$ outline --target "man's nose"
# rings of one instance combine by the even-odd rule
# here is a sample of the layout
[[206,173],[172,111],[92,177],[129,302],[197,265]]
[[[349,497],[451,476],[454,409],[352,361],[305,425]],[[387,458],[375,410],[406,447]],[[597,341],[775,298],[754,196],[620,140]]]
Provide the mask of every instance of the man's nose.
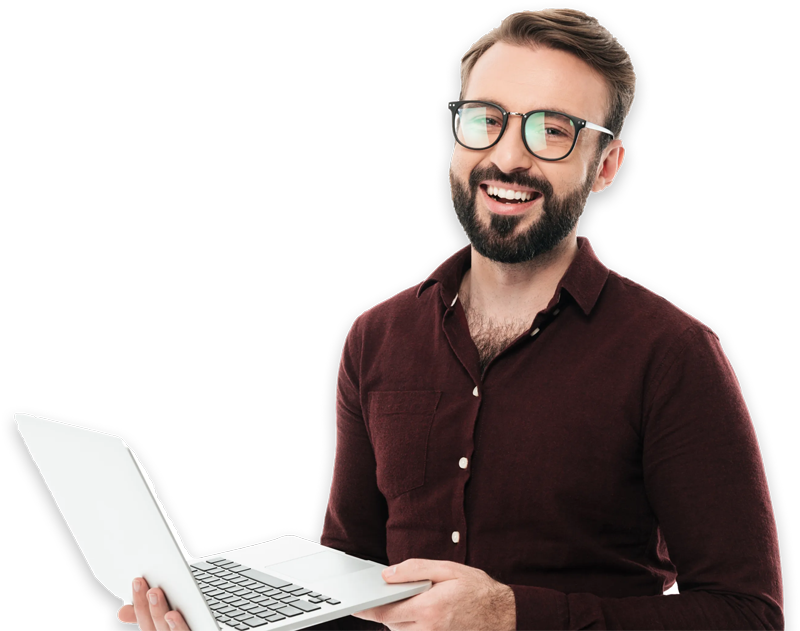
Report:
[[523,142],[521,129],[522,121],[521,116],[510,115],[504,132],[498,144],[491,148],[491,161],[504,172],[509,173],[514,171],[527,170],[533,166],[536,158],[528,151]]

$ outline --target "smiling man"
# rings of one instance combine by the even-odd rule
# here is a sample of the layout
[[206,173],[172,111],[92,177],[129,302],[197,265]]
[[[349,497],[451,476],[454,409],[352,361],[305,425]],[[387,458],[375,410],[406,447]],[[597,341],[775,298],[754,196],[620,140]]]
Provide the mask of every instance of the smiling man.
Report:
[[[589,194],[609,187],[623,163],[624,149],[619,134],[634,95],[634,72],[627,53],[596,20],[574,10],[515,13],[472,47],[463,58],[461,98],[449,104],[455,141],[450,178],[454,208],[471,244],[442,264],[428,279],[361,315],[346,340],[339,377],[337,455],[322,544],[393,565],[383,575],[388,582],[431,579],[433,588],[410,599],[359,613],[357,617],[395,629],[776,628],[783,626],[781,577],[776,531],[758,444],[735,376],[713,331],[659,296],[605,268],[586,239],[577,237],[577,223]],[[367,623],[351,619],[338,622],[344,629]],[[681,594],[662,595],[677,579]]]
[[[596,20],[574,10],[515,13],[474,45],[463,58],[461,98],[449,104],[455,141],[450,176],[454,208],[471,244],[443,263],[428,279],[359,316],[347,337],[340,367],[337,398],[337,448],[333,481],[321,542],[354,555],[392,565],[383,575],[387,582],[431,579],[433,588],[420,595],[327,624],[323,628],[459,629],[700,628],[781,628],[783,624],[781,575],[776,530],[756,436],[735,376],[712,330],[650,291],[604,267],[576,226],[588,197],[610,185],[623,163],[624,149],[619,134],[633,98],[634,72],[627,53]],[[145,628],[186,628],[176,611],[168,613],[160,589],[148,606],[143,585],[133,599]],[[662,595],[677,580],[681,594]],[[130,607],[120,617],[136,620]]]

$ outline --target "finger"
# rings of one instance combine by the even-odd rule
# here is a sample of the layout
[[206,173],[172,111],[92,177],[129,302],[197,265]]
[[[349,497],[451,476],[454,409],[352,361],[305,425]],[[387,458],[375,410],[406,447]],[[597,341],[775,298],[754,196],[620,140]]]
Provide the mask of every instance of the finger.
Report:
[[133,605],[124,605],[118,612],[118,618],[121,622],[126,623],[136,623],[137,621],[136,615],[134,609]]
[[181,614],[176,611],[171,611],[165,615],[165,619],[171,631],[190,631],[188,626]]
[[380,608],[378,607],[373,608],[350,614],[357,618],[368,620],[376,622],[379,622],[378,614],[379,613],[375,610]]
[[464,566],[453,562],[424,559],[409,559],[401,563],[385,569],[381,574],[387,583],[397,583],[424,580],[430,580],[435,583],[455,579],[462,575]]
[[153,588],[147,591],[147,595],[151,616],[157,631],[170,631],[169,625],[165,619],[165,615],[169,612],[169,607],[163,591],[159,588]]
[[133,606],[136,617],[136,621],[139,625],[141,631],[156,631],[156,627],[150,613],[150,606],[147,600],[146,593],[149,587],[146,581],[142,578],[136,578],[133,583]]
[[423,609],[428,603],[428,595],[430,591],[422,594],[400,601],[383,605],[352,614],[356,617],[381,623],[387,625],[393,625],[401,623],[409,623],[419,621],[423,615]]

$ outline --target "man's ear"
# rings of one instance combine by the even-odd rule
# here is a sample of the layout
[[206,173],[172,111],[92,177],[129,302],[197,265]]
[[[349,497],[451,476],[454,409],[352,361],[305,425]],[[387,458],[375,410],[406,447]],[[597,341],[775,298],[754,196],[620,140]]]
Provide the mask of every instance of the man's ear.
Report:
[[610,185],[621,167],[624,157],[625,151],[621,140],[615,139],[603,150],[601,159],[597,169],[597,173],[591,190],[594,192],[600,192]]

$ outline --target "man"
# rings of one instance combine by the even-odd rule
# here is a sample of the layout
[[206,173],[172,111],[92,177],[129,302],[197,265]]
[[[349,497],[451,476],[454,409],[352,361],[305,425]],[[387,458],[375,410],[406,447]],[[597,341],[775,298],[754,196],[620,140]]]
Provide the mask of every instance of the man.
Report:
[[[330,628],[452,629],[683,628],[779,628],[783,626],[781,577],[776,532],[766,481],[753,428],[733,372],[713,331],[655,294],[605,268],[575,230],[589,192],[603,190],[614,180],[625,155],[619,133],[633,97],[634,73],[626,52],[594,19],[574,10],[515,13],[473,46],[462,61],[462,94],[450,105],[456,142],[450,172],[454,207],[472,245],[443,263],[427,280],[359,316],[348,335],[340,369],[337,400],[337,449],[333,483],[321,543],[392,566],[383,573],[388,583],[430,578],[434,586],[426,593],[326,625]],[[134,602],[142,629],[186,628],[176,613],[166,614],[163,594],[140,580]],[[678,578],[681,594],[662,595]],[[120,617],[134,622],[132,609],[123,609]]]

